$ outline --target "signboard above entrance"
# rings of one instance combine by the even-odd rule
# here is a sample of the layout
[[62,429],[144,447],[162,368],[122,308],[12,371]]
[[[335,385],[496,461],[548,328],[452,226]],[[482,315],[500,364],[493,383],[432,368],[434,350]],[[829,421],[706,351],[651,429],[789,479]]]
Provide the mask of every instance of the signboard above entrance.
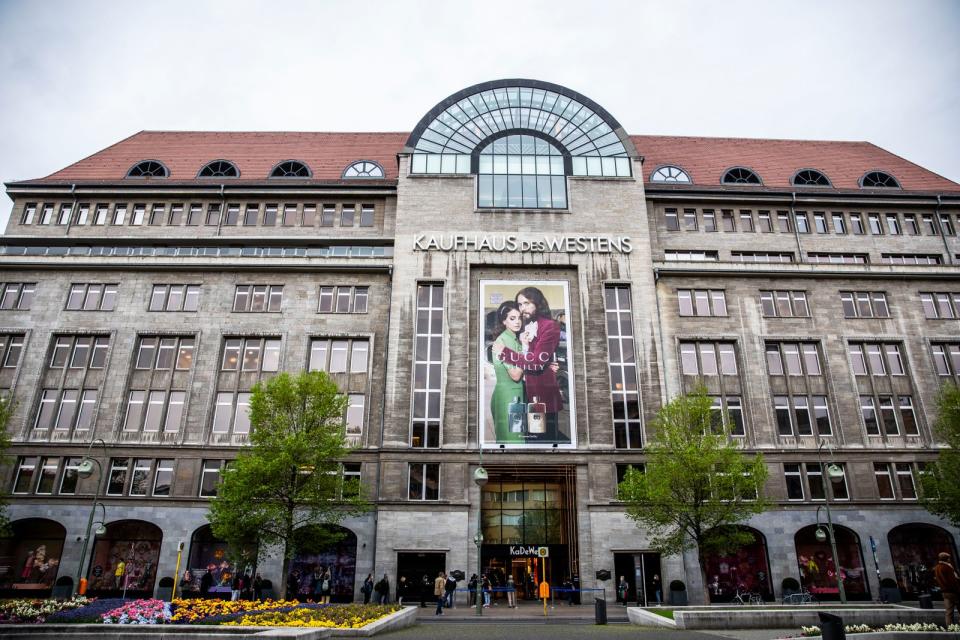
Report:
[[630,236],[544,236],[509,234],[449,234],[443,235],[419,234],[414,237],[414,251],[471,251],[553,253],[617,253],[628,254],[632,252],[632,242]]
[[534,557],[545,558],[549,557],[549,546],[533,546],[511,545],[509,548],[510,555],[516,557]]

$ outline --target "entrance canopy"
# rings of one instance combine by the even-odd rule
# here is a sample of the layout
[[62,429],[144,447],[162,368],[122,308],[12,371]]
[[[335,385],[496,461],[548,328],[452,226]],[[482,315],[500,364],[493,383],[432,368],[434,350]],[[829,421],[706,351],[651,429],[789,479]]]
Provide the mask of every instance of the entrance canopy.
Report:
[[585,96],[559,85],[534,80],[508,79],[475,85],[446,98],[423,117],[407,140],[405,151],[413,154],[412,171],[416,173],[439,173],[464,174],[477,172],[477,155],[493,140],[511,134],[530,133],[552,144],[568,160],[572,175],[595,176],[631,176],[629,158],[638,156],[635,148],[620,124],[604,109]]

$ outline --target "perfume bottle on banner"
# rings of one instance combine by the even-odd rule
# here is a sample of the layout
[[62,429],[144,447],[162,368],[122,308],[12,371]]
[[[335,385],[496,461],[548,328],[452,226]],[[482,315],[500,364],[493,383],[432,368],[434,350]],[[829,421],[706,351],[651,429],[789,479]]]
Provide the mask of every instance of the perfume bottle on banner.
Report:
[[526,425],[526,413],[527,407],[526,403],[520,402],[520,398],[515,396],[512,401],[508,406],[508,417],[509,431],[512,433],[523,433]]
[[533,401],[527,405],[527,425],[529,434],[544,434],[546,431],[546,410],[545,403],[540,402],[538,397],[534,395]]

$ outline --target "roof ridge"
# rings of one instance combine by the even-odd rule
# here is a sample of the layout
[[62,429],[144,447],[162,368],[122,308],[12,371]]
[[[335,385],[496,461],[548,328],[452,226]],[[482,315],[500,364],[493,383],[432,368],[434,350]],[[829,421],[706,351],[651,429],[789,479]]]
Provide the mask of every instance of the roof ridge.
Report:
[[797,138],[780,138],[721,136],[700,136],[657,134],[627,134],[631,137],[650,138],[670,138],[692,140],[700,139],[705,140],[755,141],[758,142],[806,142],[819,143],[842,144],[873,144],[868,141],[848,140],[832,140]]

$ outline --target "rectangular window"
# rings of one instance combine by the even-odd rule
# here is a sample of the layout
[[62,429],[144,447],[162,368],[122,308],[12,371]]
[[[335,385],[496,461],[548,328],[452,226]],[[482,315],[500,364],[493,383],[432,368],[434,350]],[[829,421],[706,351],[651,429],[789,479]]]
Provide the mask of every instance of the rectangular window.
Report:
[[915,214],[904,214],[904,227],[906,231],[909,235],[920,235],[920,229],[918,224],[917,219]]
[[796,212],[794,217],[795,221],[796,228],[799,233],[809,233],[809,224],[806,212]]
[[2,297],[0,297],[0,310],[29,310],[36,290],[36,283],[6,283],[0,286],[0,291],[2,291]]
[[844,317],[849,318],[889,318],[889,308],[887,304],[886,294],[882,292],[851,291],[841,291],[840,296]]
[[874,463],[874,473],[877,484],[878,493],[881,500],[891,500],[895,499],[892,476],[889,463]]
[[322,210],[320,224],[321,227],[333,227],[335,222],[336,212],[336,206],[333,204],[324,204]]
[[33,203],[27,203],[24,208],[21,220],[21,225],[29,225],[33,224],[36,213],[37,206]]
[[298,222],[297,209],[297,205],[293,204],[288,204],[284,206],[283,212],[282,225],[285,226],[296,226]]
[[236,285],[233,308],[233,312],[267,312],[280,313],[282,304],[283,285]]
[[146,205],[142,204],[135,204],[134,206],[132,219],[131,220],[131,225],[139,226],[143,225],[146,211]]
[[692,209],[685,209],[683,215],[684,225],[686,230],[691,231],[697,230],[698,227],[697,222],[697,217],[696,210]]
[[[164,224],[165,205],[161,204],[153,204],[151,207],[151,212],[149,220],[149,225],[154,226],[158,226]],[[83,214],[82,209],[81,212]]]
[[640,413],[640,399],[636,361],[632,306],[630,290],[627,285],[605,285],[604,290],[604,302],[608,347],[608,367],[610,378],[610,390],[613,407],[614,435],[615,446],[621,449],[642,448],[642,426]]
[[676,209],[668,208],[664,212],[666,229],[670,231],[678,231],[680,228],[678,214]]
[[202,205],[198,204],[191,204],[187,217],[186,224],[189,226],[198,226],[202,223],[203,215]]
[[123,458],[112,458],[108,479],[107,495],[123,495],[126,487],[128,470],[129,470],[129,459]]
[[764,233],[769,233],[773,232],[773,228],[771,216],[769,211],[758,211],[758,222],[759,230]]
[[873,213],[868,214],[868,224],[870,231],[871,235],[882,235],[883,231],[881,226],[879,214]]
[[724,290],[701,290],[679,289],[678,297],[681,316],[727,316],[727,310]]
[[409,463],[408,499],[421,501],[428,500],[439,500],[439,463]]
[[879,435],[880,433],[876,407],[873,396],[867,395],[861,395],[860,398],[861,413],[864,423],[867,435]]
[[75,495],[79,477],[79,466],[82,458],[78,457],[69,457],[64,459],[64,467],[60,482],[60,486],[58,492],[61,495]]
[[932,349],[936,371],[939,376],[955,376],[960,377],[960,343],[942,343],[932,345]]
[[802,501],[804,498],[804,490],[800,464],[784,463],[784,474],[787,491],[787,499],[793,501]]
[[51,457],[43,457],[40,462],[38,479],[35,494],[50,495],[54,492],[55,483],[59,467],[59,458]]
[[760,291],[761,310],[764,317],[809,317],[809,308],[805,291]]
[[365,405],[365,396],[362,394],[348,394],[348,405],[345,416],[346,432],[348,436],[358,436],[362,434],[364,425]]
[[444,285],[439,283],[420,283],[417,288],[414,345],[413,398],[413,412],[411,428],[411,447],[440,447],[440,429],[443,362],[444,306]]
[[374,226],[374,219],[375,209],[373,204],[361,204],[360,219],[359,227],[370,227]]
[[822,501],[826,500],[822,469],[818,463],[806,463],[805,468],[810,497],[813,501]]
[[754,224],[753,219],[752,212],[745,210],[741,210],[740,215],[740,227],[743,232],[754,232]]
[[704,231],[709,232],[716,232],[717,228],[715,212],[712,210],[704,210],[703,213]]
[[857,253],[838,253],[816,252],[808,252],[807,256],[810,263],[827,264],[867,264],[869,261],[867,254]]
[[879,403],[879,413],[884,435],[899,435],[899,430],[896,418],[896,413],[892,396],[882,395],[878,397]]
[[118,284],[72,284],[66,305],[66,310],[103,311],[110,311],[114,310],[118,288]]
[[740,251],[731,251],[731,260],[738,262],[777,263],[790,263],[794,262],[794,254],[789,252],[762,252]]
[[355,211],[355,205],[349,204],[342,204],[340,226],[343,227],[354,227]]
[[227,204],[226,215],[224,219],[224,225],[229,226],[235,226],[239,223],[240,217],[240,204]]
[[885,264],[908,265],[937,265],[942,264],[942,256],[939,254],[899,254],[883,253],[881,256],[881,263]]
[[687,375],[738,375],[734,344],[730,342],[680,342],[682,374]]
[[149,311],[197,311],[200,292],[200,285],[171,284],[157,284],[153,287],[148,307]]
[[170,212],[169,225],[174,226],[179,226],[183,224],[184,212],[184,205],[180,204],[172,204]]
[[721,214],[722,227],[724,232],[733,232],[736,230],[735,223],[734,212],[731,210],[723,210]]
[[15,368],[19,365],[19,361],[23,350],[24,338],[24,334],[0,334],[0,364],[4,368]]
[[913,466],[909,463],[895,463],[897,482],[902,500],[917,500],[917,495],[916,484],[913,471]]
[[898,396],[899,407],[901,423],[903,426],[905,435],[915,436],[919,434],[918,426],[911,396]]
[[862,217],[860,213],[851,213],[849,217],[850,221],[851,230],[854,235],[865,235],[865,229]]
[[278,211],[278,204],[266,204],[265,206],[262,226],[276,226]]
[[13,491],[14,494],[29,494],[32,490],[37,471],[37,467],[39,459],[38,457],[20,457],[17,468]]
[[224,342],[223,357],[221,363],[221,370],[227,371],[262,372],[270,372],[277,371],[279,367],[281,340],[277,338],[226,338]]
[[833,228],[835,234],[842,235],[846,234],[846,228],[843,213],[832,213],[831,217]]
[[686,261],[703,262],[707,261],[714,262],[719,260],[718,251],[679,250],[665,250],[664,257],[666,261]]
[[783,233],[790,233],[791,231],[790,221],[788,213],[783,211],[777,212],[777,218],[778,230]]
[[885,218],[887,229],[888,235],[901,235],[901,229],[898,214],[886,214]]
[[821,212],[814,212],[814,222],[816,230],[818,234],[825,234],[829,233],[827,225],[826,217],[825,213]]
[[317,208],[315,204],[304,204],[303,209],[302,225],[305,227],[315,227],[316,223],[316,218]]
[[361,463],[354,463],[346,462],[341,464],[341,477],[340,498],[350,498],[359,496],[361,488]]
[[258,222],[259,212],[259,204],[247,204],[244,210],[243,226],[256,226]]
[[217,489],[219,482],[221,471],[224,465],[224,460],[203,460],[199,491],[199,497],[215,497],[217,494]]
[[170,459],[159,459],[156,464],[156,468],[154,476],[153,493],[154,496],[167,496],[171,495],[171,486],[173,482],[174,472],[174,460]]
[[129,488],[129,495],[134,496],[144,496],[148,495],[151,476],[152,464],[152,459],[134,459],[134,465]]

